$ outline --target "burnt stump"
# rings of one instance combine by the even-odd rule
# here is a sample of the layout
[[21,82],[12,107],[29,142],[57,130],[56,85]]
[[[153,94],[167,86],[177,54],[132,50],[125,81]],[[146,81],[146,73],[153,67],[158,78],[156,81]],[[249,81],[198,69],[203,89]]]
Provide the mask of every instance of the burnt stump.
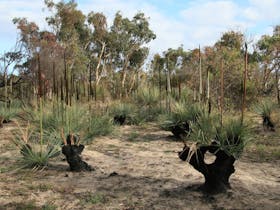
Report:
[[80,172],[81,171],[90,171],[94,170],[93,168],[84,161],[82,160],[81,153],[82,153],[84,149],[84,145],[80,144],[77,144],[77,139],[75,139],[75,137],[73,142],[70,141],[70,136],[71,135],[67,136],[67,144],[62,146],[62,152],[65,156],[68,163],[70,167],[70,171]]
[[[221,150],[214,144],[210,144],[212,145],[198,147],[193,155],[190,157],[189,162],[196,170],[203,174],[205,181],[202,187],[203,190],[208,193],[218,193],[223,192],[230,188],[229,179],[231,175],[235,172],[234,165],[235,159],[233,156],[229,155],[222,150]],[[182,151],[178,153],[180,160],[186,161],[188,157],[190,149],[188,146],[185,146]],[[207,151],[216,156],[216,158],[214,162],[210,164],[205,163],[204,156]]]

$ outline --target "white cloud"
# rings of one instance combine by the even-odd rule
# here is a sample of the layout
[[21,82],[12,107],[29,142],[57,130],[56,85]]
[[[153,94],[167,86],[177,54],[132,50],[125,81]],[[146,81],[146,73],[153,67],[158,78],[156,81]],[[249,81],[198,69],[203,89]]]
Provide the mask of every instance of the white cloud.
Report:
[[249,7],[245,9],[244,14],[244,16],[250,20],[257,21],[279,21],[280,17],[279,9],[280,7],[280,0],[249,0],[250,5],[249,6]]

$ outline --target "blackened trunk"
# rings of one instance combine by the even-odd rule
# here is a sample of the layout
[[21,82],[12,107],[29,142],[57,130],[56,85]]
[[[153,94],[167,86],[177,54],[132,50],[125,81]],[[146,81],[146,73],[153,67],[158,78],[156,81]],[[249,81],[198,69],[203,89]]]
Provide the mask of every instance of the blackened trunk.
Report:
[[264,129],[272,131],[275,131],[275,127],[271,120],[269,116],[265,116],[264,118],[263,116],[263,125]]
[[78,143],[79,140],[77,136],[71,134],[67,136],[67,141],[66,139],[67,145],[62,146],[62,152],[66,157],[66,159],[70,167],[70,170],[73,171],[77,172],[84,171],[91,171],[93,170],[90,165],[89,165],[84,161],[82,160],[81,155],[81,154],[84,149],[84,145]]
[[[234,166],[235,158],[232,156],[230,156],[223,151],[218,149],[218,147],[214,145],[210,145],[208,146],[202,146],[197,149],[194,154],[190,157],[189,162],[195,169],[204,175],[205,180],[204,187],[203,185],[205,191],[211,193],[217,193],[222,192],[229,188],[230,189],[229,178],[235,171]],[[216,160],[210,164],[206,164],[204,160],[204,156],[207,151],[211,153],[216,156]],[[182,152],[179,152],[179,158],[184,161],[186,161],[189,154],[190,148],[185,146]]]

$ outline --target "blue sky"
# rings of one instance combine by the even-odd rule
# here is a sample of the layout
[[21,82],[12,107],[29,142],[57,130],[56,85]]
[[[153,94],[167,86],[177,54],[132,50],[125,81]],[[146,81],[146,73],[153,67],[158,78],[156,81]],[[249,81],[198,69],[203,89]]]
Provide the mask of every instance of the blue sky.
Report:
[[[109,24],[110,25],[117,11],[121,11],[124,16],[131,18],[136,13],[140,11],[145,13],[150,19],[150,23],[152,30],[157,34],[157,39],[149,44],[152,53],[161,52],[169,48],[176,48],[182,44],[185,49],[191,49],[199,45],[204,46],[214,44],[221,36],[223,32],[230,30],[238,30],[244,33],[248,41],[257,40],[264,34],[272,34],[273,26],[280,24],[280,0],[182,0],[75,0],[78,4],[78,8],[86,14],[91,11],[102,12],[107,16]],[[0,24],[1,28],[0,39],[0,54],[13,48],[17,37],[17,31],[12,22],[13,17],[26,17],[29,21],[34,21],[39,25],[40,29],[49,29],[44,20],[49,12],[41,10],[44,7],[43,0],[0,0]]]

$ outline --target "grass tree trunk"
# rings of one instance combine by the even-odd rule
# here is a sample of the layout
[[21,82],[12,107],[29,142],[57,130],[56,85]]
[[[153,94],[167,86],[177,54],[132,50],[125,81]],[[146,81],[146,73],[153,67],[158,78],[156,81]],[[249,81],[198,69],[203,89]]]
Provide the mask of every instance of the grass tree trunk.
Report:
[[[205,179],[204,188],[205,192],[216,193],[222,192],[229,188],[230,188],[229,177],[235,172],[234,165],[235,159],[233,156],[229,155],[222,150],[219,150],[218,146],[214,145],[210,145],[208,146],[202,146],[196,149],[195,153],[188,159],[190,148],[187,146],[185,146],[182,152],[179,152],[179,158],[184,161],[188,160],[191,165],[198,171],[203,174]],[[205,153],[208,152],[216,156],[216,158],[214,162],[210,164],[205,163]]]
[[[205,182],[202,189],[209,193],[216,193],[223,192],[230,187],[229,180],[230,176],[235,172],[234,166],[235,158],[229,155],[223,151],[219,149],[216,145],[210,145],[208,146],[202,146],[196,149],[195,153],[189,158],[188,158],[190,150],[189,146],[185,146],[182,152],[179,152],[179,158],[184,161],[188,160],[191,165],[198,171],[203,174],[204,178],[205,178]],[[208,152],[216,156],[216,158],[214,162],[210,164],[205,163],[205,153]]]

